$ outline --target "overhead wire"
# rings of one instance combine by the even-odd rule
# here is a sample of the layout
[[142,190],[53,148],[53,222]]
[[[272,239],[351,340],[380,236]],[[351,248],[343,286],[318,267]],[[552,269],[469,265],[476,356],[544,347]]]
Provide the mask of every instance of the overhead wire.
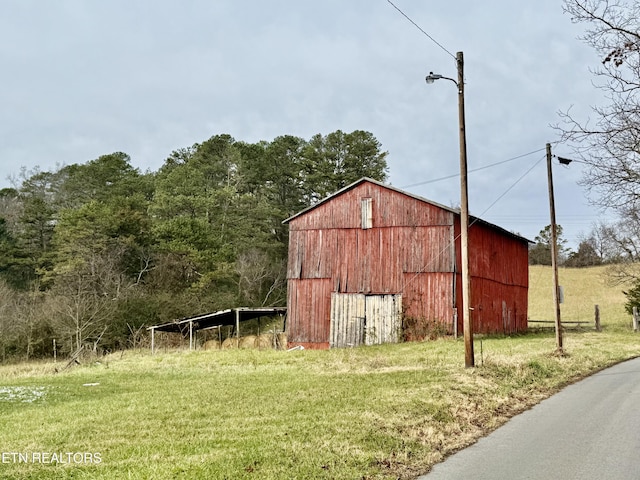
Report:
[[[468,225],[470,227],[492,208],[510,191],[532,171],[545,157],[539,159],[510,186],[501,194],[478,216],[474,216],[474,220]],[[447,49],[422,28],[397,6],[390,0],[386,1],[436,45],[453,58],[457,58],[452,52]],[[460,236],[460,234],[449,243],[433,258],[409,279],[403,283],[402,290],[429,267],[446,251],[450,249],[451,243],[457,241]],[[542,148],[498,162],[469,170],[470,173],[482,170],[513,161],[539,152],[547,148]],[[452,178],[459,176],[461,173],[457,173],[435,179],[414,183],[399,188],[409,188]],[[556,144],[559,142],[552,142]]]
[[[468,225],[469,228],[477,222],[481,220],[481,216],[487,212],[532,171],[547,156],[543,156],[534,162],[532,166],[525,171],[520,177],[491,203],[479,216],[472,216],[475,218]],[[459,233],[453,240],[446,245],[418,271],[413,274],[408,280],[403,283],[402,288],[404,292],[404,288],[415,280],[419,275],[423,273],[432,265],[447,251],[451,248],[452,242],[453,244],[462,236]],[[528,155],[539,152],[539,150],[508,160],[510,161]],[[502,164],[506,162],[498,162]]]
[[386,1],[392,6],[402,15],[417,28],[425,35],[434,43],[453,58],[456,59],[456,56],[453,54],[424,30],[406,14],[390,0]]
[[[547,157],[545,155],[539,159],[523,174],[510,186],[500,195],[496,199],[496,200],[489,205],[479,216],[482,216],[494,206],[510,191],[523,179],[543,160]],[[470,226],[479,218],[475,218],[477,219],[468,226]]]
[[[545,147],[540,149],[536,150],[513,157],[502,161],[468,170],[469,173],[480,171],[489,168],[513,161],[545,150]],[[409,188],[419,186],[444,180],[456,177],[461,174],[457,173],[446,176],[407,185],[402,186],[399,188]]]

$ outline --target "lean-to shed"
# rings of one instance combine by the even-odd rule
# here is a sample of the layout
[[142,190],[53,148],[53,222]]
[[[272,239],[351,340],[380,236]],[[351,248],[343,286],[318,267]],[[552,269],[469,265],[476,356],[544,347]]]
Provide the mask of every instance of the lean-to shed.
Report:
[[[368,178],[363,178],[286,220],[289,225],[287,331],[289,345],[320,349],[392,342],[421,338],[432,331],[462,334],[461,296],[460,210],[450,208]],[[472,319],[475,333],[513,333],[526,331],[528,298],[528,240],[497,226],[470,216],[469,245]]]

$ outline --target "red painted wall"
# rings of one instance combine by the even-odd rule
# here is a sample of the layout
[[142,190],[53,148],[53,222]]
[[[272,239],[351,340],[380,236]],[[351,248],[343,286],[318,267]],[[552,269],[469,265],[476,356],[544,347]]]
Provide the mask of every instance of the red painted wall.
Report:
[[[405,316],[440,322],[447,331],[453,332],[454,307],[461,308],[460,279],[459,231],[459,216],[449,209],[377,183],[363,180],[290,220],[288,271],[288,340],[291,345],[302,345],[306,348],[327,348],[329,339],[331,292],[377,294],[402,294]],[[473,223],[469,233],[473,318],[476,332],[526,331],[528,264],[527,242],[485,222]],[[372,228],[362,229],[361,202],[363,198],[372,198]],[[462,333],[462,315],[460,315],[458,332]],[[504,324],[504,316],[514,319]]]

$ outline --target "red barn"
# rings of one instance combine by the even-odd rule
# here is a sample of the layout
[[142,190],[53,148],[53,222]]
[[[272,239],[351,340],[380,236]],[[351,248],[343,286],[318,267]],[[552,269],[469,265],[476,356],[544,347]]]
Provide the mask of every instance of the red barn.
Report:
[[[460,217],[459,210],[452,209],[371,179],[363,178],[286,220],[289,225],[287,332],[289,344],[318,349],[390,342],[418,338],[433,330],[449,333],[462,332],[462,299],[461,290]],[[513,333],[527,331],[528,283],[528,240],[478,218],[470,217],[469,240],[472,319],[475,333]]]

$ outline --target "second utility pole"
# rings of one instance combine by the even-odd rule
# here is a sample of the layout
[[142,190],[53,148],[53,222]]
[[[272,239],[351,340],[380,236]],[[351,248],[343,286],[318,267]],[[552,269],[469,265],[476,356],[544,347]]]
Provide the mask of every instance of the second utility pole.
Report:
[[551,239],[551,259],[553,274],[553,295],[555,311],[555,324],[557,353],[563,355],[563,344],[559,294],[557,258],[558,254],[557,241],[557,228],[556,224],[554,196],[552,172],[552,162],[551,145],[547,142],[546,147],[549,197],[550,205]]

